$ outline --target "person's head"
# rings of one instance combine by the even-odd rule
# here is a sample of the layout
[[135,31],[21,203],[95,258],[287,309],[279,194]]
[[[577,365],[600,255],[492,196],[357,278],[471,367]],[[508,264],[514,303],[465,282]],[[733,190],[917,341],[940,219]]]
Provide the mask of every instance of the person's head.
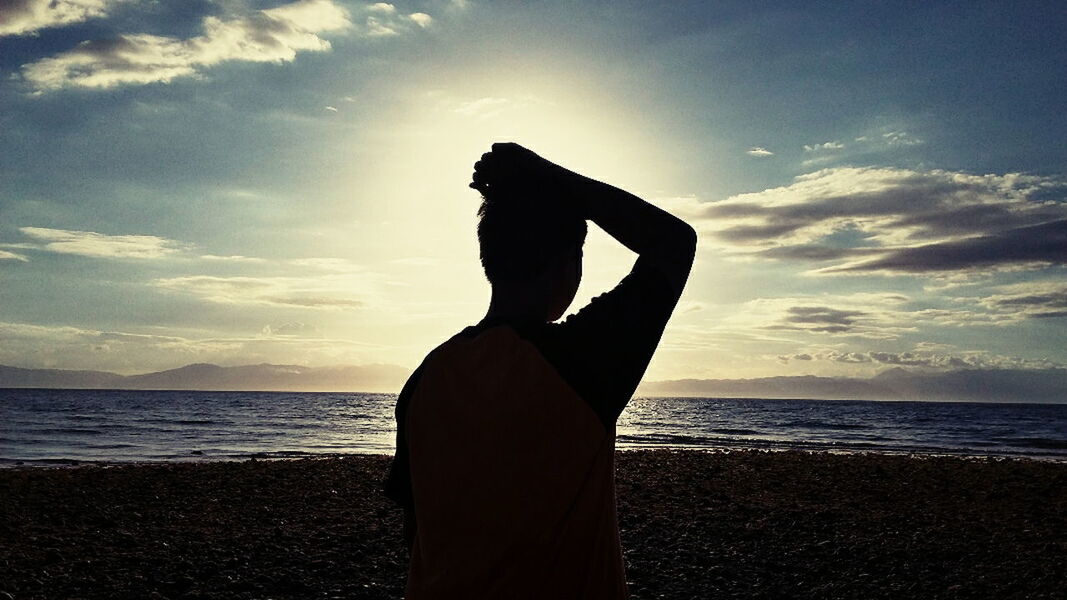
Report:
[[551,193],[538,193],[528,190],[499,190],[484,196],[478,212],[479,220],[477,229],[481,262],[486,276],[496,293],[497,289],[533,288],[548,301],[546,320],[553,321],[561,317],[573,299],[581,279],[582,250],[587,232],[586,223],[563,198]]

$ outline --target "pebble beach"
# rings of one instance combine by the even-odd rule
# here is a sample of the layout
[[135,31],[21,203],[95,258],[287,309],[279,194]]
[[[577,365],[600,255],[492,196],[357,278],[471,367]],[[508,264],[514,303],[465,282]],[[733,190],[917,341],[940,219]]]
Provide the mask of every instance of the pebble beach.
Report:
[[[632,598],[950,598],[954,599],[1067,598],[1067,463],[1020,459],[750,451],[725,452],[652,450],[617,453],[619,520]],[[390,458],[373,454],[333,458],[0,469],[0,598],[402,598],[406,562],[398,511],[378,491]]]

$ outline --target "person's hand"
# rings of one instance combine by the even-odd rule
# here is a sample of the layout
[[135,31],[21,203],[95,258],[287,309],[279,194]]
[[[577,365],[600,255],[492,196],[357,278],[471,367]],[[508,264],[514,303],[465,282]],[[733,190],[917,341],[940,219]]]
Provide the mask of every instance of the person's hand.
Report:
[[580,176],[538,155],[532,151],[516,143],[494,143],[490,152],[483,154],[480,160],[475,163],[471,182],[469,186],[488,198],[497,190],[518,189],[532,189],[547,190],[551,189],[557,193],[567,193],[580,180]]

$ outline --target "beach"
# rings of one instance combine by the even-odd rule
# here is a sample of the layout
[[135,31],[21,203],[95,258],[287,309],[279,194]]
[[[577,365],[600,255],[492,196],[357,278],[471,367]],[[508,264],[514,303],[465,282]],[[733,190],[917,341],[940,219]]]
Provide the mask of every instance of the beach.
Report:
[[[633,598],[1066,598],[1067,587],[1067,463],[1021,459],[751,451],[722,452],[653,450],[617,453],[618,517]],[[398,511],[378,491],[390,458],[374,454],[335,458],[0,469],[0,598],[402,598],[406,561]]]

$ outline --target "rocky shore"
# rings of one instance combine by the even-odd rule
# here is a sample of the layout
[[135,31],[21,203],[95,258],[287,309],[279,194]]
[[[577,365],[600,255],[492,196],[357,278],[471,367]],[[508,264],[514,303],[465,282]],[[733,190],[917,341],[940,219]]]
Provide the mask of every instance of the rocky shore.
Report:
[[[632,451],[618,453],[619,516],[632,595],[635,599],[676,598],[949,598],[954,599],[1067,598],[1067,464],[1024,460],[773,452]],[[401,598],[407,557],[400,536],[400,514],[377,492],[389,460],[376,455],[343,458],[64,468],[29,468],[0,470],[0,598]]]

